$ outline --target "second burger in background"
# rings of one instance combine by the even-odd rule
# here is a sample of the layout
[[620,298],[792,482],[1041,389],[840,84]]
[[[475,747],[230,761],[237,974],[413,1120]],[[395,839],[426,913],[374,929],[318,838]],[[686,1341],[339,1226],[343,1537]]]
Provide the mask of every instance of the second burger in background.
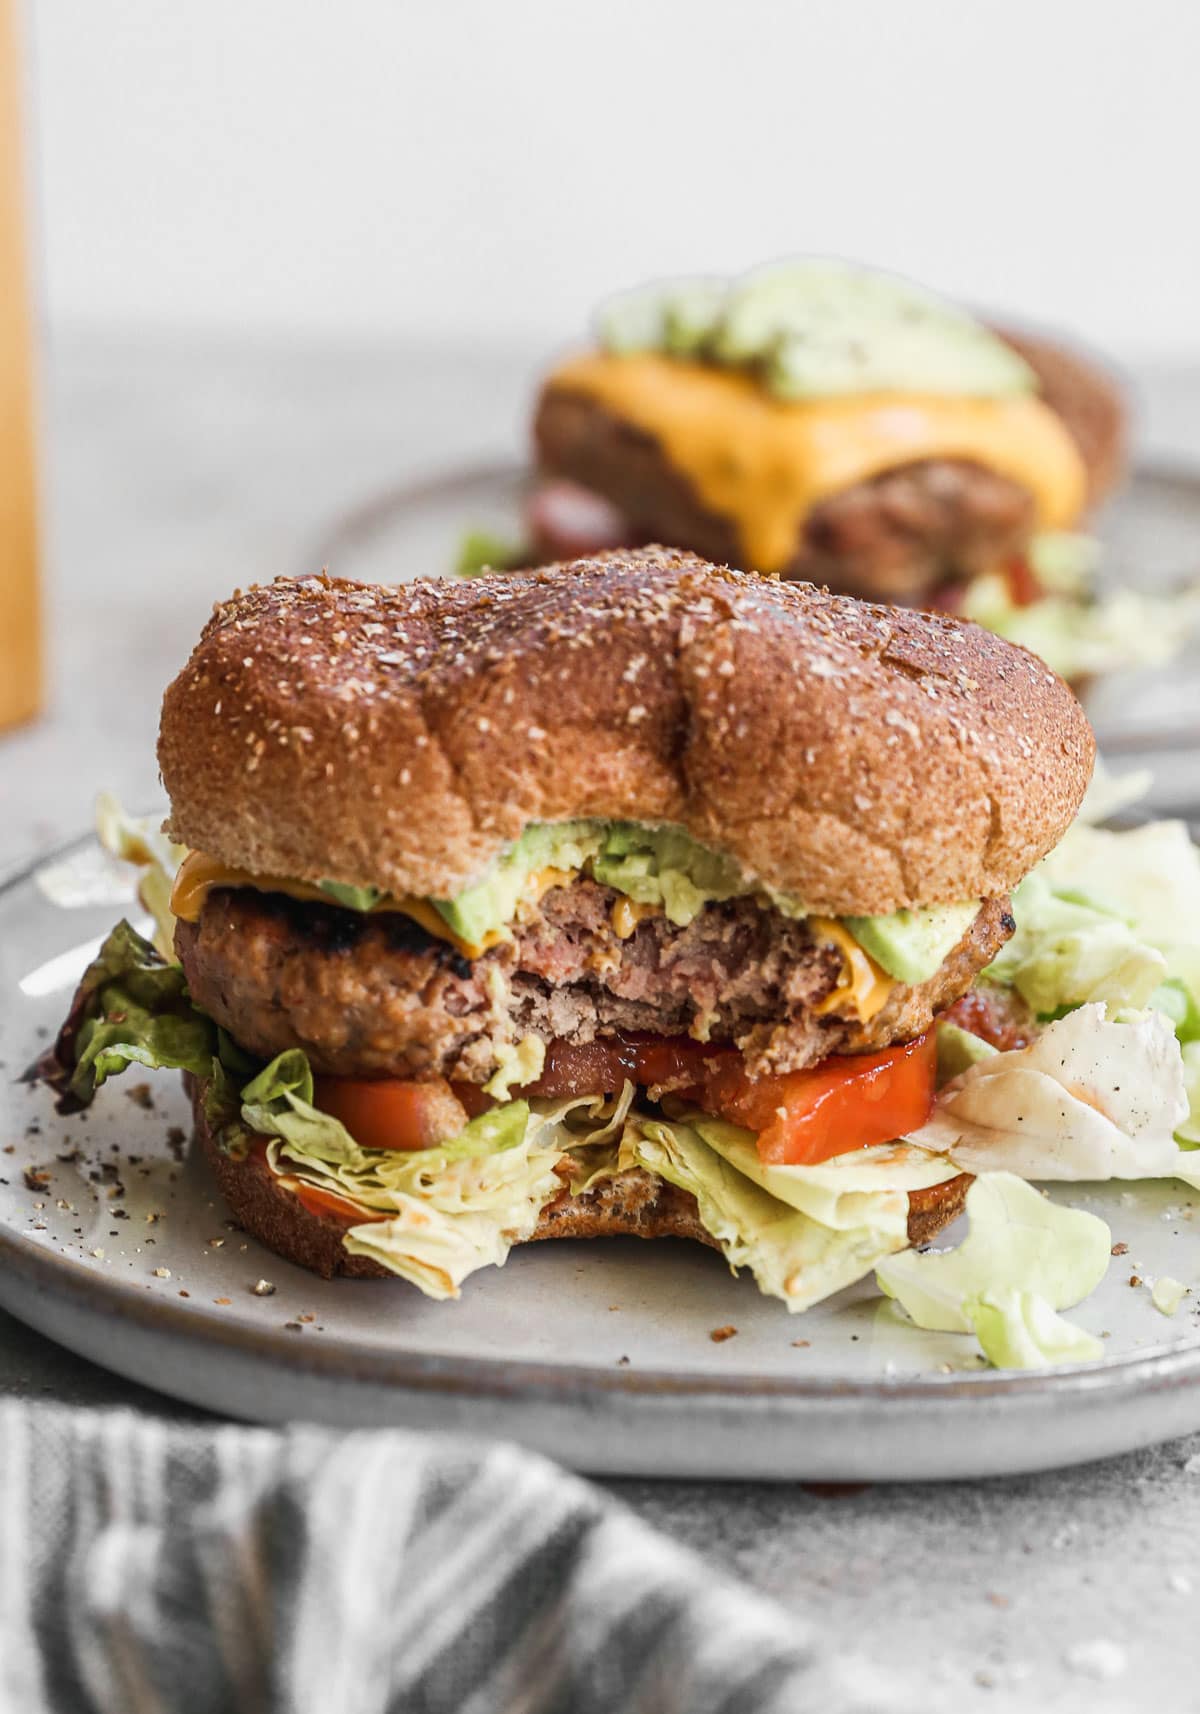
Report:
[[1123,472],[1124,407],[1116,386],[1094,363],[1048,340],[992,330],[963,310],[895,276],[838,262],[797,259],[735,280],[705,279],[647,288],[612,301],[598,315],[598,344],[555,365],[542,384],[533,429],[541,481],[528,507],[530,562],[651,540],[693,550],[723,564],[820,583],[860,597],[957,612],[1032,648],[1069,679],[1166,656],[1178,636],[1179,622],[1132,593],[1100,604],[1089,593],[1095,546],[1077,532]]

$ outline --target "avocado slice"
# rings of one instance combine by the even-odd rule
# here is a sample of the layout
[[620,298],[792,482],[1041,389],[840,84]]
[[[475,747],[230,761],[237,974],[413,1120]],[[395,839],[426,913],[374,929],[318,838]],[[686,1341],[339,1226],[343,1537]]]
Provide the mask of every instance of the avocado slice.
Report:
[[886,916],[844,918],[845,926],[861,946],[890,976],[903,983],[918,984],[932,977],[978,915],[979,900],[922,909],[902,909]]

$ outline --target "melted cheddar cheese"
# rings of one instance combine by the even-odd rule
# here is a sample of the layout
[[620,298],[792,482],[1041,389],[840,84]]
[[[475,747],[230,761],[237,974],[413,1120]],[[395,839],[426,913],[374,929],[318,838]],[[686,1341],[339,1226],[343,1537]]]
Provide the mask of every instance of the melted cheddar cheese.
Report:
[[1039,530],[1068,529],[1077,522],[1086,500],[1087,478],[1081,455],[1060,417],[1034,394],[985,399],[943,395],[873,394],[796,402],[775,397],[749,373],[647,353],[622,356],[596,352],[569,360],[550,376],[549,386],[587,397],[656,438],[671,466],[688,480],[703,506],[735,525],[747,566],[767,572],[782,572],[795,556],[804,520],[822,500],[891,469],[930,458],[968,460],[1010,479],[1034,495]]
[[662,904],[650,903],[639,903],[622,895],[614,904],[610,914],[611,926],[618,939],[623,940],[630,938],[640,922],[646,918],[663,914]]
[[[191,923],[198,920],[210,891],[219,888],[252,888],[260,891],[280,893],[295,899],[332,905],[337,902],[317,885],[278,877],[257,875],[226,865],[202,852],[192,851],[186,856],[177,872],[169,905],[174,916]],[[371,907],[367,914],[397,912],[406,915],[432,935],[455,946],[466,958],[473,959],[512,936],[508,928],[487,933],[480,944],[472,944],[453,932],[429,899],[409,897],[387,897]],[[571,877],[570,872],[552,867],[531,873],[521,900],[535,904],[551,887],[565,884]]]
[[896,983],[857,942],[845,927],[834,919],[811,916],[808,924],[816,937],[833,943],[842,955],[843,967],[838,983],[828,996],[814,1008],[819,1014],[845,1010],[849,1004],[862,1022],[869,1022],[885,1005]]

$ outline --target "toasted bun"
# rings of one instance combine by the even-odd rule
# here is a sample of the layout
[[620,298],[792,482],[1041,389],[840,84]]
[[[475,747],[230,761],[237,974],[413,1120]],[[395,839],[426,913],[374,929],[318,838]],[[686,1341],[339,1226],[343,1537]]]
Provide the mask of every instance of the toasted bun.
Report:
[[1127,414],[1124,396],[1117,382],[1094,359],[1042,336],[1005,327],[996,330],[1030,365],[1038,375],[1043,398],[1062,419],[1079,448],[1088,473],[1089,499],[1094,506],[1122,480],[1126,463]]
[[531,822],[590,816],[673,823],[738,860],[748,874],[826,914],[863,914],[1006,893],[1067,829],[1091,774],[1095,740],[1070,690],[1035,657],[971,625],[718,569],[684,553],[652,549],[582,560],[535,575],[377,587],[319,578],[256,587],[218,608],[164,702],[159,750],[172,838],[255,874],[378,886],[397,894],[455,895]]
[[[203,1112],[204,1083],[185,1075],[195,1116],[195,1138],[235,1219],[243,1229],[277,1254],[326,1278],[342,1275],[373,1278],[396,1277],[374,1260],[347,1252],[341,1241],[346,1226],[335,1215],[310,1211],[272,1172],[261,1150],[235,1160],[219,1148]],[[719,1248],[700,1221],[694,1197],[640,1169],[630,1169],[588,1194],[573,1197],[566,1191],[544,1211],[530,1240],[616,1236],[686,1238]],[[961,1213],[972,1177],[962,1174],[939,1185],[909,1194],[908,1236],[911,1244],[926,1243]]]

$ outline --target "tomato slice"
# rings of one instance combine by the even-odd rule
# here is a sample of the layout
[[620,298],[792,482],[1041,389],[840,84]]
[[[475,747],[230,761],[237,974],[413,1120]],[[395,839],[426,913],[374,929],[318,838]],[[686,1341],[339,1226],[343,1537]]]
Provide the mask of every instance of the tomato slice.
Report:
[[707,1068],[741,1059],[733,1048],[710,1047],[686,1037],[662,1037],[635,1032],[628,1032],[578,1045],[555,1039],[548,1046],[542,1077],[519,1092],[525,1096],[561,1099],[575,1095],[616,1093],[627,1080],[646,1087],[677,1090],[692,1089],[702,1080]]
[[321,1077],[316,1079],[314,1105],[339,1120],[362,1148],[414,1150],[433,1146],[457,1135],[468,1121],[464,1105],[445,1080],[418,1082],[395,1079],[364,1079]]
[[1021,608],[1033,605],[1043,597],[1045,592],[1027,559],[1015,555],[1005,563],[1005,576],[1011,598],[1015,606]]
[[348,1199],[326,1190],[299,1182],[293,1182],[290,1186],[292,1192],[306,1209],[317,1215],[336,1218],[347,1227],[377,1222],[387,1218],[384,1214],[363,1209]]
[[920,1126],[928,1118],[934,1099],[936,1060],[935,1036],[932,1031],[910,1043],[871,1055],[832,1057],[805,1071],[750,1079],[737,1058],[708,1075],[694,1097],[706,1111],[757,1132],[759,1159],[780,1164],[813,1164],[838,1155],[892,1140]]
[[[364,1209],[350,1199],[331,1191],[303,1183],[289,1174],[285,1166],[280,1173],[290,1191],[311,1213],[338,1219],[345,1227],[386,1219],[386,1215]],[[267,1138],[260,1136],[253,1143],[253,1152],[264,1161],[268,1150]]]
[[[703,1110],[757,1132],[760,1159],[781,1163],[812,1163],[899,1137],[923,1123],[932,1108],[936,1054],[932,1031],[914,1042],[871,1055],[830,1057],[813,1069],[751,1079],[736,1049],[632,1032],[579,1045],[556,1040],[549,1045],[542,1077],[518,1093],[543,1098],[615,1093],[627,1080],[656,1092],[673,1091]],[[318,1078],[315,1105],[340,1120],[362,1148],[417,1149],[454,1137],[471,1116],[491,1106],[491,1099],[472,1086],[434,1082]]]
[[1000,1051],[1008,1051],[1027,1047],[1037,1036],[1037,1023],[1021,999],[1009,990],[989,987],[971,989],[942,1013],[940,1017],[978,1036]]

